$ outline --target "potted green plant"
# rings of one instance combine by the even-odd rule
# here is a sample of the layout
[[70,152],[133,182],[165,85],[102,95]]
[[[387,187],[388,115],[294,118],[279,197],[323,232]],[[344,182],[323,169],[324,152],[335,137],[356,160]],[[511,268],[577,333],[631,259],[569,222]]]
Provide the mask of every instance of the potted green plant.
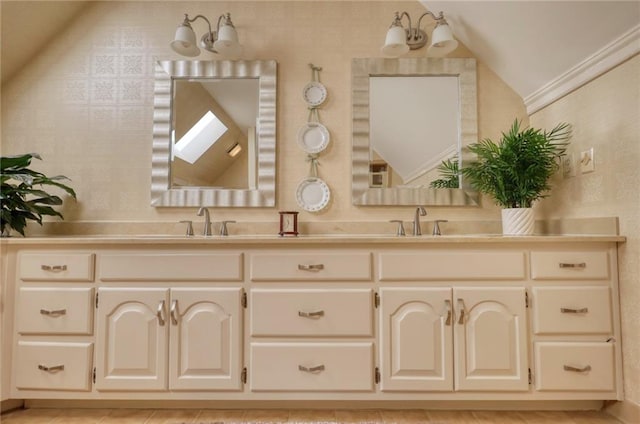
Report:
[[528,235],[533,233],[534,221],[532,206],[534,201],[546,197],[550,187],[550,177],[558,170],[560,158],[565,155],[571,134],[571,126],[567,123],[560,123],[550,131],[531,128],[521,128],[520,122],[516,119],[508,132],[503,134],[498,144],[489,139],[485,139],[468,147],[471,152],[477,154],[477,160],[467,165],[462,169],[462,173],[473,188],[492,197],[495,203],[503,208],[502,213],[503,234],[516,235]]
[[0,200],[0,229],[2,236],[8,236],[11,228],[24,236],[24,231],[28,220],[37,221],[41,226],[43,216],[57,216],[63,219],[63,215],[51,206],[61,205],[63,201],[59,196],[50,194],[42,188],[46,186],[54,186],[63,190],[75,199],[77,195],[73,189],[61,182],[69,179],[62,175],[49,177],[42,173],[29,169],[32,158],[41,159],[39,155],[35,153],[14,156],[0,157],[0,179],[1,183]]

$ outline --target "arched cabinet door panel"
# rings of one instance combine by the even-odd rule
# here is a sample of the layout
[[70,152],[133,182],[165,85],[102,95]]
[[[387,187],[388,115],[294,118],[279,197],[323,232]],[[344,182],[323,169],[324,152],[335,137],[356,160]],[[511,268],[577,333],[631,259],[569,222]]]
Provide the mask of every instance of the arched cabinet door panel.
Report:
[[381,379],[380,386],[382,391],[453,391],[452,332],[451,288],[384,288],[380,289],[381,367]]
[[170,319],[171,323],[170,342],[169,382],[171,390],[241,390],[242,349],[241,288],[184,288],[186,289],[171,289]]
[[98,390],[143,390],[147,391],[166,390],[167,384],[167,349],[169,325],[167,321],[166,306],[169,300],[169,289],[163,288],[100,288],[98,292],[97,327],[96,381],[95,385]]
[[453,298],[456,315],[454,330],[455,382],[456,390],[507,390],[511,391],[528,390],[527,332],[526,319],[525,288],[521,287],[479,287],[477,288],[453,288]]

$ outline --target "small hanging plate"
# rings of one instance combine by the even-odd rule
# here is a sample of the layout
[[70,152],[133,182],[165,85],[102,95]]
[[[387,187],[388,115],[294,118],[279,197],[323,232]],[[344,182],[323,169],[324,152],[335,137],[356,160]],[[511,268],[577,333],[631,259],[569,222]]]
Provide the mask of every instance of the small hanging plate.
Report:
[[326,127],[319,123],[313,122],[309,122],[298,130],[297,140],[299,147],[304,151],[310,154],[319,153],[326,149],[330,141],[330,135]]
[[317,81],[312,81],[305,86],[303,90],[303,97],[305,101],[308,105],[312,107],[316,107],[322,104],[326,99],[327,95],[327,91],[324,85]]
[[328,186],[322,179],[314,177],[310,177],[301,181],[298,186],[296,192],[296,200],[299,206],[305,210],[311,212],[316,212],[325,208],[329,202],[330,198],[330,191]]

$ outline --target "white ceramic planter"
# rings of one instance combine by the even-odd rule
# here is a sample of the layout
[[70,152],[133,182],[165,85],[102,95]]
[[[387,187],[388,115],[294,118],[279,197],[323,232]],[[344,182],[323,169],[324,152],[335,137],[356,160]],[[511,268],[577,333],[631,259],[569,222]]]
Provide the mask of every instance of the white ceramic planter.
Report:
[[508,209],[502,209],[502,223],[503,235],[533,235],[534,227],[535,222],[534,217],[534,213],[532,208],[510,208]]

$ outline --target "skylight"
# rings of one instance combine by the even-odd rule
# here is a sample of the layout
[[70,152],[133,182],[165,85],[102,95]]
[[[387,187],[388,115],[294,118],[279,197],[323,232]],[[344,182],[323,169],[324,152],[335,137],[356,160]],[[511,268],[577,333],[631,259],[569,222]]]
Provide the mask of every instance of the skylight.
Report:
[[227,130],[227,127],[209,110],[193,127],[188,130],[174,146],[174,155],[179,158],[191,164],[195,163]]

